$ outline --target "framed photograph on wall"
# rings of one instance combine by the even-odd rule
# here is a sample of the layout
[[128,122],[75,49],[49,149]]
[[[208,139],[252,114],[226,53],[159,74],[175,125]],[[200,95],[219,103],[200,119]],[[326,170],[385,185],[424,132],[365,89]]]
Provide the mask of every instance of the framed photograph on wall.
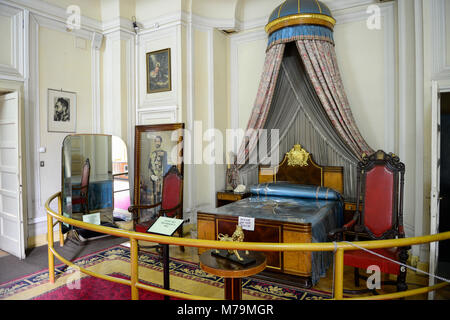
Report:
[[76,93],[72,92],[65,91],[52,89],[48,89],[48,102],[47,100],[48,108],[48,132],[69,132],[73,133],[76,132],[77,101],[77,97]]
[[158,92],[171,91],[171,54],[170,47],[166,49],[146,53],[146,57],[147,79],[147,93],[154,93]]

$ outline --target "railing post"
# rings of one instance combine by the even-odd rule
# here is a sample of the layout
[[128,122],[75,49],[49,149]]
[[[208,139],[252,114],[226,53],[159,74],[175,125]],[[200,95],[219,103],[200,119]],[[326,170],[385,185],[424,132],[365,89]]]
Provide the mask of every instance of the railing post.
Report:
[[55,282],[54,261],[54,256],[52,251],[53,247],[54,240],[53,231],[53,220],[52,216],[47,213],[47,227],[48,249],[48,257],[49,275],[49,279],[50,283],[54,283]]
[[343,298],[343,285],[344,263],[344,249],[342,248],[338,248],[335,254],[335,260],[336,264],[335,268],[334,287],[335,289],[334,296],[336,300],[342,300]]
[[[63,223],[59,221],[59,242],[61,247],[64,246],[64,236],[62,232],[62,227]],[[60,194],[58,197],[58,214],[62,216],[62,199]]]
[[138,244],[136,239],[132,238],[130,238],[130,247],[131,269],[131,296],[132,300],[139,300],[139,296],[138,287],[137,289],[136,284],[138,281]]

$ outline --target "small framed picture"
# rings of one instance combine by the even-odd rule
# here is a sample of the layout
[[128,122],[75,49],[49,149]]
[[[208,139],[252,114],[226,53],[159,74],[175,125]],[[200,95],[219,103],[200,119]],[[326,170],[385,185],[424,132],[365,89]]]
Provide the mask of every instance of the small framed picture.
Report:
[[171,53],[170,48],[160,50],[146,53],[147,80],[147,93],[153,93],[158,92],[171,91]]
[[52,89],[48,89],[48,132],[76,132],[77,101],[76,93],[59,90]]

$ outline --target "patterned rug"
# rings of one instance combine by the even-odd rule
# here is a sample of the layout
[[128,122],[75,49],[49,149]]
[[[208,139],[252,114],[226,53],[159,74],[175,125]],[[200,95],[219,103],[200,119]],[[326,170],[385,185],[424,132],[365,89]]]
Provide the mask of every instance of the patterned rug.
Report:
[[[49,283],[47,269],[0,285],[0,299],[21,300],[127,300],[131,298],[131,291],[129,286],[115,283],[80,273],[77,269],[62,264],[55,267],[56,280],[54,284]],[[224,283],[223,278],[209,274],[201,270],[198,264],[178,259],[170,258],[170,280],[171,290],[201,296],[223,299],[224,291]],[[320,300],[330,298],[330,293],[307,289],[300,289],[267,281],[243,278],[242,284],[244,300]],[[130,250],[124,246],[118,245],[82,257],[75,260],[76,265],[97,273],[110,275],[116,277],[126,279],[130,279]],[[139,276],[141,282],[161,288],[163,284],[163,262],[156,253],[140,253],[139,260]],[[156,300],[163,299],[162,295],[155,294],[145,290],[139,290],[141,300]]]

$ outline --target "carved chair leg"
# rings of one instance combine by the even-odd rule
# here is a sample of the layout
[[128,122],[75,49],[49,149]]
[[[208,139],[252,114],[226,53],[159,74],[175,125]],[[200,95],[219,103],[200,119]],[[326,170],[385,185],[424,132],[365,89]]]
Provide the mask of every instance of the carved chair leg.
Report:
[[[178,232],[178,236],[181,238],[183,238],[183,228],[184,224],[183,222]],[[185,252],[185,248],[184,246],[180,246],[181,251],[184,252]]]
[[406,274],[407,272],[405,267],[403,266],[399,267],[401,268],[400,273],[397,278],[397,290],[398,292],[402,291],[406,291],[408,288],[408,287],[406,283]]
[[[397,291],[405,291],[409,288],[408,287],[406,283],[407,268],[403,266],[400,266],[400,273],[397,278]],[[406,250],[402,250],[399,255],[399,259],[401,263],[406,264],[408,258],[408,254]]]
[[359,270],[356,266],[354,269],[354,281],[355,287],[359,287],[360,285],[359,280],[360,276],[359,274]]

